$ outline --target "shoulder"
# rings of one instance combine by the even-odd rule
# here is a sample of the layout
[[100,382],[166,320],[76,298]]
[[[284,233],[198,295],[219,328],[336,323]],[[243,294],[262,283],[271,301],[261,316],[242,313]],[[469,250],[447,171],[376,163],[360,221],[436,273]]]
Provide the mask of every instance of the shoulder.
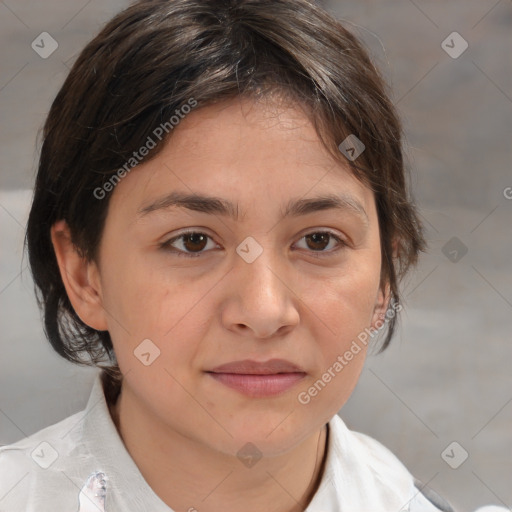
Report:
[[434,512],[438,511],[445,512],[455,512],[455,511],[448,502],[434,491],[415,478],[414,480],[415,486],[415,495],[411,501],[410,506],[410,512]]
[[[51,505],[48,500],[49,495],[57,508],[61,505],[66,508],[68,502],[72,504],[76,501],[76,485],[73,480],[83,462],[89,459],[88,447],[83,443],[83,429],[85,409],[68,417],[16,442],[0,447],[0,510],[9,510],[16,511],[37,509],[45,512]],[[59,496],[55,499],[55,493],[58,489]]]
[[0,471],[4,470],[6,461],[13,462],[19,464],[23,464],[30,460],[34,461],[41,452],[37,449],[40,445],[43,450],[43,455],[45,455],[44,448],[47,445],[56,449],[58,448],[65,449],[69,442],[66,438],[68,434],[72,434],[79,425],[83,417],[84,411],[80,411],[56,423],[44,428],[33,434],[11,444],[0,446]]
[[416,479],[392,451],[375,439],[366,434],[348,429],[340,417],[336,415],[329,425],[335,428],[346,440],[350,446],[351,456],[358,461],[363,461],[367,474],[366,478],[371,480],[373,488],[383,488],[383,494],[393,494],[403,499],[401,512],[454,512],[453,508],[443,499]]
[[27,437],[8,445],[0,446],[0,496],[2,490],[2,486],[6,481],[11,480],[10,476],[31,473],[34,468],[47,469],[56,463],[58,459],[66,456],[72,448],[74,439],[76,435],[76,428],[80,427],[83,411],[74,414]]
[[101,382],[98,374],[92,384],[87,404],[85,408],[61,420],[11,444],[0,446],[0,477],[13,470],[18,469],[30,471],[34,468],[47,470],[57,468],[66,461],[79,458],[82,451],[86,450],[85,443],[88,434],[85,427],[88,420],[93,416],[97,418],[108,414]]

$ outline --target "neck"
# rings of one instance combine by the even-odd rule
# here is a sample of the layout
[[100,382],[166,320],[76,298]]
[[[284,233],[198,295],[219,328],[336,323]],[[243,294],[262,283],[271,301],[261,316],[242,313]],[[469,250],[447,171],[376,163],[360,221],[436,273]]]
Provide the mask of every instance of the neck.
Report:
[[[249,512],[264,510],[270,512],[301,512],[305,509],[318,489],[325,466],[328,429],[325,425],[287,453],[272,457],[264,457],[250,468],[245,468],[237,457],[227,455],[156,422],[154,418],[148,418],[147,414],[128,393],[122,392],[110,409],[113,420],[126,447],[145,480],[162,501],[175,510],[210,512],[221,510],[231,512],[242,510]],[[143,434],[147,432],[152,432],[151,437]]]

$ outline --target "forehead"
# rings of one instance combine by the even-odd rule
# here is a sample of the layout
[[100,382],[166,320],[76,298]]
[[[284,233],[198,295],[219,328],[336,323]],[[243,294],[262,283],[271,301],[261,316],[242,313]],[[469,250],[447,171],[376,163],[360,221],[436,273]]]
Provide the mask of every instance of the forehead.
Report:
[[307,195],[340,192],[358,199],[370,216],[373,202],[373,193],[354,177],[348,165],[334,160],[321,142],[308,116],[299,105],[273,101],[256,101],[240,97],[234,100],[197,109],[181,119],[160,153],[153,159],[138,165],[117,185],[112,198],[112,208],[124,210],[124,214],[132,216],[151,201],[174,190],[184,193],[201,193],[224,198],[251,208],[267,209],[270,202],[280,209],[288,198],[299,198]]
[[219,160],[236,162],[243,158],[246,165],[250,163],[249,156],[259,164],[264,163],[272,167],[272,162],[281,163],[285,161],[300,161],[304,165],[333,166],[334,162],[321,143],[309,117],[297,103],[271,98],[263,98],[258,101],[241,97],[226,102],[202,108],[192,113],[183,120],[164,150],[174,154],[184,149],[190,150],[183,157],[200,158],[202,154],[209,157],[213,155]]

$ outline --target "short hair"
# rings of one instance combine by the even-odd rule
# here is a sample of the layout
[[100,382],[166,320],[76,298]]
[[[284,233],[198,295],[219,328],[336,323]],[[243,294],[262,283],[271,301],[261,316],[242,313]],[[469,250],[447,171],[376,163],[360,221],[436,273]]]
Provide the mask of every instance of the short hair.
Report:
[[[387,90],[387,85],[361,42],[326,10],[308,0],[147,0],[134,3],[114,17],[83,49],[58,93],[46,119],[33,200],[27,226],[26,243],[39,306],[43,311],[45,333],[56,352],[73,363],[100,366],[115,379],[120,376],[109,332],[96,330],[83,323],[72,307],[61,278],[51,239],[51,226],[64,218],[70,229],[73,244],[86,259],[95,260],[108,209],[110,194],[100,201],[94,191],[120,176],[119,172],[157,127],[169,120],[176,110],[193,98],[199,108],[239,97],[264,98],[280,93],[305,109],[322,143],[334,159],[347,164],[355,177],[374,191],[381,239],[381,285],[389,284],[393,302],[400,303],[399,282],[425,248],[422,226],[410,194],[404,162],[402,125]],[[356,136],[366,147],[357,159],[349,158],[338,147],[349,135]],[[387,324],[387,335],[379,351],[385,350],[392,338],[398,316],[394,314]],[[145,160],[154,158],[173,134],[169,129]]]

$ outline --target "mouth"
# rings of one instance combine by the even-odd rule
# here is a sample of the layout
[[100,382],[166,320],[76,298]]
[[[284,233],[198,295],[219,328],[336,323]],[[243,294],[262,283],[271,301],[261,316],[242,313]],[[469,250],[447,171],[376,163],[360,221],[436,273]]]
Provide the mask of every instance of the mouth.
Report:
[[270,397],[279,395],[289,390],[306,376],[306,372],[298,366],[288,361],[281,359],[273,359],[263,362],[259,362],[250,360],[236,361],[228,363],[218,366],[211,370],[206,372],[212,378],[223,385],[235,390],[244,395],[256,398]]

